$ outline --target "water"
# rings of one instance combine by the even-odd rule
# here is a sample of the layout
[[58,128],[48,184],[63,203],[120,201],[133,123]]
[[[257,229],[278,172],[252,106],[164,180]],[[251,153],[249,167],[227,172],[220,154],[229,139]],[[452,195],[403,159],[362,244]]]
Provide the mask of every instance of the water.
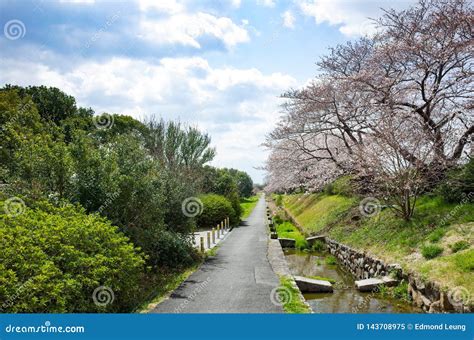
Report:
[[325,263],[325,258],[330,255],[326,253],[309,253],[292,250],[285,250],[285,256],[292,274],[306,277],[313,276],[319,276],[336,280],[333,293],[307,293],[303,294],[305,298],[315,313],[418,313],[422,311],[408,303],[395,299],[381,297],[381,294],[360,292],[355,288],[354,277],[337,264],[335,265],[329,265]]

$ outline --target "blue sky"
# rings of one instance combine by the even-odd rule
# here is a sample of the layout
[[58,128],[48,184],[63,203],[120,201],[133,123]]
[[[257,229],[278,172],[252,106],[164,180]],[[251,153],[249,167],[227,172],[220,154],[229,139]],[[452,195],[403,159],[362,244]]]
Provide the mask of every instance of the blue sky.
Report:
[[147,0],[125,1],[0,1],[0,22],[3,28],[0,40],[0,84],[35,85],[56,86],[75,97],[79,105],[91,107],[98,113],[104,112],[126,114],[142,119],[150,115],[186,122],[210,133],[218,154],[212,165],[223,167],[233,167],[247,171],[256,182],[262,182],[264,173],[254,168],[264,165],[267,153],[260,145],[279,118],[281,100],[277,97],[287,89],[303,86],[317,74],[316,61],[330,47],[373,31],[374,27],[368,19],[380,16],[380,7],[402,9],[411,5],[413,1],[407,0],[394,3],[386,0],[305,0],[295,1],[259,0],[183,1],[175,0],[151,1]]

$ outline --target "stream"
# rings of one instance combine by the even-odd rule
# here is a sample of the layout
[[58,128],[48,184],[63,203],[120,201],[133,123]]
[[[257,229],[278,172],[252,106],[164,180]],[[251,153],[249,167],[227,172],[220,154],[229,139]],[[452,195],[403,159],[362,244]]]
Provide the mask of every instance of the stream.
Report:
[[285,256],[292,274],[307,277],[316,276],[334,279],[337,283],[333,284],[334,289],[334,293],[307,293],[303,294],[305,298],[315,313],[419,313],[423,311],[408,303],[397,299],[382,297],[381,294],[359,292],[355,287],[354,278],[350,273],[346,271],[338,264],[330,265],[325,262],[326,257],[331,255],[327,253],[311,252],[311,253],[290,249],[284,249]]

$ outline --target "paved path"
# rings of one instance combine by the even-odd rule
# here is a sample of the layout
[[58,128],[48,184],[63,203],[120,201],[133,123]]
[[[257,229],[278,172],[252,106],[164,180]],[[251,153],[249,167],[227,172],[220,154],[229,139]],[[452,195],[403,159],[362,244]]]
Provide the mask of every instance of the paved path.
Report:
[[233,229],[221,243],[216,256],[210,258],[173,293],[170,298],[164,301],[155,308],[151,313],[282,313],[282,307],[273,304],[270,296],[272,289],[279,285],[278,278],[271,268],[267,258],[267,249],[268,239],[265,222],[265,201],[262,196],[249,218],[238,227]]

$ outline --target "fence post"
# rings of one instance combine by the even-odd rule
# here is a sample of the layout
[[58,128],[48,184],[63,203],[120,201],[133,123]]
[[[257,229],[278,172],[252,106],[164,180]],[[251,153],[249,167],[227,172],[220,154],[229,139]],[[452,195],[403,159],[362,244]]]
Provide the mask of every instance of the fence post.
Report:
[[212,240],[213,244],[217,243],[215,241],[215,228],[213,228],[212,231]]
[[204,252],[205,251],[204,246],[204,237],[201,236],[200,239],[200,246],[201,252]]
[[208,249],[211,249],[211,233],[209,232],[207,232],[207,243]]

